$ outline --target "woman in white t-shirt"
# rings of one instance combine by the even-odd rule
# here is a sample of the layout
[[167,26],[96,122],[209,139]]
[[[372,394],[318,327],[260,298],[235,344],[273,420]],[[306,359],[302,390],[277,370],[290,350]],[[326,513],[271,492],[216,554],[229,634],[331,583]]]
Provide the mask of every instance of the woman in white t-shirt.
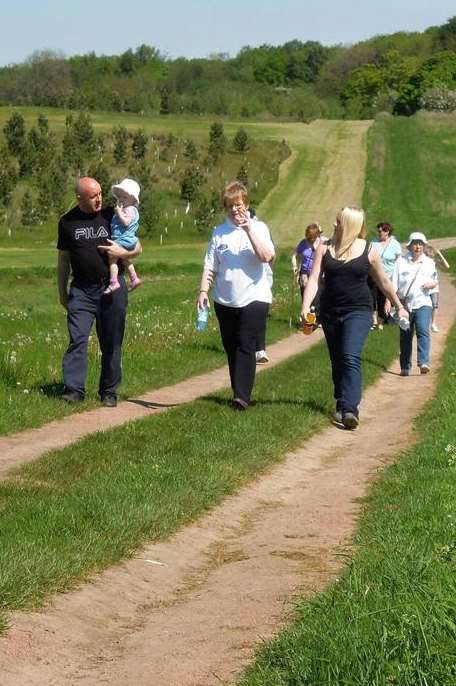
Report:
[[272,301],[269,264],[276,255],[268,227],[261,221],[251,219],[247,208],[249,203],[247,189],[238,180],[226,185],[223,195],[223,201],[227,216],[224,222],[215,228],[209,242],[206,254],[197,305],[198,311],[208,305],[208,291],[213,284],[214,306],[220,328],[223,345],[228,357],[231,384],[234,396],[233,408],[244,411],[249,405],[255,376],[256,360],[255,356],[257,335],[264,328],[269,305]]
[[425,235],[421,232],[412,232],[407,243],[408,252],[396,261],[393,274],[393,285],[398,296],[410,314],[410,325],[408,329],[400,329],[400,356],[401,376],[409,376],[412,366],[412,346],[414,333],[416,334],[417,346],[417,363],[421,374],[427,374],[430,370],[430,329],[432,313],[432,301],[429,293],[438,285],[438,279],[435,262],[423,253],[427,242]]

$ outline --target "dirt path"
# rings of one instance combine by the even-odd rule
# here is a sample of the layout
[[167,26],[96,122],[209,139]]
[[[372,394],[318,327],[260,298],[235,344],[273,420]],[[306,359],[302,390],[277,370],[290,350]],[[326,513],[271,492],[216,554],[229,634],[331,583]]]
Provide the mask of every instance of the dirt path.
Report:
[[[298,450],[286,456],[282,464],[167,541],[146,547],[133,559],[111,569],[77,591],[57,596],[44,611],[12,615],[8,634],[0,640],[1,686],[56,686],[108,684],[112,686],[209,686],[230,683],[252,658],[255,645],[274,634],[286,620],[295,593],[311,594],[333,580],[341,564],[340,554],[352,534],[359,508],[355,500],[364,494],[370,478],[395,454],[413,441],[412,421],[434,391],[437,371],[449,328],[456,315],[456,292],[446,277],[442,278],[440,334],[433,336],[432,375],[399,377],[397,363],[365,395],[362,405],[362,424],[357,432],[344,432],[330,425]],[[385,438],[385,425],[401,427]]]
[[[279,182],[258,209],[258,214],[270,224],[275,240],[280,244],[296,244],[297,240],[302,237],[305,226],[311,222],[317,221],[321,223],[327,235],[331,235],[332,227],[337,211],[342,207],[348,205],[361,206],[365,169],[367,158],[367,133],[372,121],[352,121],[318,120],[308,125],[302,125],[298,134],[295,126],[289,133],[287,138],[293,151],[292,155],[281,167]],[[342,167],[345,171],[342,175],[338,172]]]
[[[267,126],[268,134],[280,138],[287,137],[294,152],[281,168],[279,183],[260,208],[261,216],[273,221],[275,241],[295,243],[303,226],[316,217],[326,226],[333,221],[336,211],[343,205],[360,203],[362,193],[366,155],[366,137],[371,121],[342,121],[320,120],[308,125]],[[102,428],[106,429],[165,410],[174,405],[193,401],[198,396],[216,391],[228,385],[227,368],[191,378],[179,384],[154,391],[120,404],[116,409],[98,409],[66,417],[36,429],[0,438],[0,478],[17,465],[33,460],[48,451],[66,446]],[[297,335],[269,347],[272,362],[268,368],[294,354],[301,352],[317,341],[317,335],[309,339]],[[341,163],[349,157],[350,163],[342,179],[338,173]]]
[[[220,390],[229,386],[228,368],[226,366],[208,373],[196,376],[174,385],[161,388],[121,403],[115,408],[100,408],[65,417],[38,428],[0,437],[0,478],[6,476],[13,468],[36,459],[48,451],[65,447],[92,433],[106,430],[148,416],[162,412],[172,407],[193,401],[197,398]],[[310,337],[304,336],[300,333],[296,333],[268,347],[271,362],[266,365],[256,367],[259,373],[265,369],[273,367],[288,358],[302,352],[319,342],[324,336],[318,330]]]

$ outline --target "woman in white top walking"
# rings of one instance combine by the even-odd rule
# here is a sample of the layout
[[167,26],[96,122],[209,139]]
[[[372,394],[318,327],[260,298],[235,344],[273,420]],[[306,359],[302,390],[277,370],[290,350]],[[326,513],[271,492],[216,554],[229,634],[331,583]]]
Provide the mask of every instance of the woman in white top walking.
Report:
[[274,258],[275,252],[268,227],[261,221],[251,219],[248,210],[248,193],[244,185],[236,181],[225,186],[223,201],[227,216],[224,222],[214,229],[206,254],[197,304],[198,311],[208,305],[208,291],[213,284],[214,307],[219,323],[222,340],[227,356],[234,399],[232,404],[234,409],[245,410],[249,405],[255,377],[256,359],[256,342],[258,335],[265,326],[266,317],[272,298],[268,265]]
[[412,367],[412,346],[414,333],[416,333],[417,343],[417,362],[421,375],[430,372],[430,329],[432,313],[432,304],[430,293],[438,283],[438,279],[435,262],[424,254],[424,249],[427,243],[425,235],[420,232],[411,232],[407,246],[408,254],[400,257],[395,264],[393,276],[393,284],[398,296],[410,314],[410,326],[408,330],[400,329],[400,356],[401,376],[408,376]]

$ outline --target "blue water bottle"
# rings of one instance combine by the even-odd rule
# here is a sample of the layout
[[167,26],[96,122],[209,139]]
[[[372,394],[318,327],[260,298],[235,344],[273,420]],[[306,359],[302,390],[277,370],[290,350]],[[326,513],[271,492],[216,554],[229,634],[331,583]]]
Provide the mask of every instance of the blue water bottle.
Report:
[[208,322],[209,312],[209,308],[207,304],[204,308],[198,310],[197,318],[196,323],[196,330],[200,332],[205,330]]

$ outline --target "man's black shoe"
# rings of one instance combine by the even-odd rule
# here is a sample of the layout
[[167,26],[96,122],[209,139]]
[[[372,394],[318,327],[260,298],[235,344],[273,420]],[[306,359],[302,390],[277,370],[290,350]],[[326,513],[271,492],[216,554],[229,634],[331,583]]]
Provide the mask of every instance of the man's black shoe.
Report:
[[107,407],[116,407],[117,405],[117,400],[116,396],[112,395],[106,395],[101,398],[101,400],[102,404]]
[[81,402],[84,400],[84,396],[79,393],[76,391],[69,390],[64,392],[62,396],[61,396],[64,401],[68,403],[76,403]]

